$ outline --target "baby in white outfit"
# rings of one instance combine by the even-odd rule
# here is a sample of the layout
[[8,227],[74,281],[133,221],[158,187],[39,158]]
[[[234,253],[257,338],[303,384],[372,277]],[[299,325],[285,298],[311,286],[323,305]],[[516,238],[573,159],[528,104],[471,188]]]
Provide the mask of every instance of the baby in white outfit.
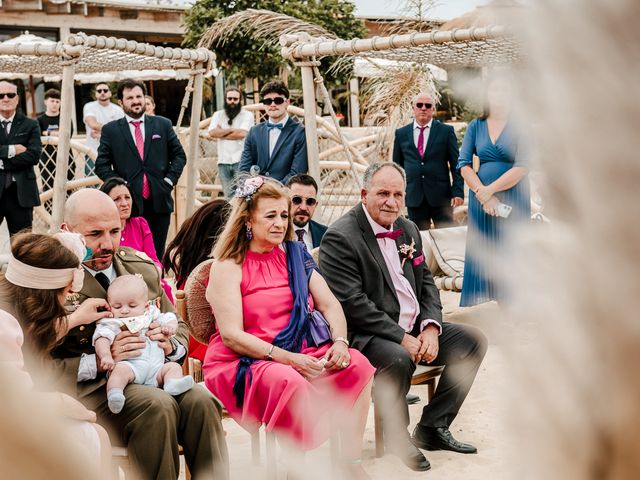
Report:
[[[148,288],[143,279],[133,275],[118,276],[111,284],[107,292],[107,300],[114,318],[106,318],[97,322],[93,340],[97,356],[104,371],[110,372],[107,383],[107,396],[109,409],[116,414],[122,410],[126,399],[123,392],[126,386],[131,383],[156,387],[161,386],[170,395],[179,395],[191,389],[195,385],[192,377],[183,375],[181,366],[174,362],[165,362],[165,352],[159,344],[145,335],[150,324],[155,321],[160,325],[162,333],[170,336],[176,333],[178,326],[177,317],[172,313],[162,313],[148,301]],[[111,347],[117,334],[124,329],[135,333],[139,333],[147,342],[140,356],[115,363],[111,353]]]

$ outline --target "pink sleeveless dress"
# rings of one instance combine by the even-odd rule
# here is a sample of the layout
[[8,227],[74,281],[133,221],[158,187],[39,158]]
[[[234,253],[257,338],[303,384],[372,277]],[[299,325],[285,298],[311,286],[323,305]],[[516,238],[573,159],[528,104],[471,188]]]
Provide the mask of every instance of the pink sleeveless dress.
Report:
[[[268,432],[273,430],[294,442],[300,449],[309,450],[315,448],[329,438],[330,415],[335,414],[339,418],[350,411],[364,388],[376,371],[358,350],[350,349],[351,363],[345,370],[326,371],[311,381],[307,380],[292,367],[272,361],[258,360],[250,367],[252,379],[250,385],[248,373],[243,408],[237,407],[233,386],[235,381],[239,355],[224,345],[220,336],[217,332],[210,340],[203,367],[206,386],[224,405],[233,419],[249,431],[255,431],[263,422]],[[243,265],[241,286],[244,330],[270,343],[289,322],[293,299],[289,285],[285,251],[276,247],[272,252],[261,254],[248,251]],[[329,348],[330,343],[319,347],[304,347],[301,353],[321,358]]]

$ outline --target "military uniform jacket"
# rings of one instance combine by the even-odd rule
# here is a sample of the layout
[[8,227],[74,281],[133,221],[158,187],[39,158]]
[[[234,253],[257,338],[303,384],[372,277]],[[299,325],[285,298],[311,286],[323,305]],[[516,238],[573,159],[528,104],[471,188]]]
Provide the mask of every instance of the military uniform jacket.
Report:
[[[62,344],[55,349],[52,354],[55,364],[54,375],[57,388],[80,398],[89,394],[106,384],[106,375],[102,372],[98,372],[96,379],[81,382],[77,382],[80,359],[83,354],[95,354],[92,339],[95,329],[95,322],[77,327],[69,331]],[[161,287],[159,270],[147,255],[127,247],[120,247],[114,257],[113,263],[117,276],[129,274],[141,275],[149,288],[149,300],[155,300],[158,307],[163,313],[176,311]],[[82,290],[68,297],[66,306],[69,312],[74,311],[86,298],[106,298],[106,292],[89,272],[85,272],[84,282]],[[175,339],[187,349],[189,340],[188,328],[182,320],[178,319],[179,325]]]

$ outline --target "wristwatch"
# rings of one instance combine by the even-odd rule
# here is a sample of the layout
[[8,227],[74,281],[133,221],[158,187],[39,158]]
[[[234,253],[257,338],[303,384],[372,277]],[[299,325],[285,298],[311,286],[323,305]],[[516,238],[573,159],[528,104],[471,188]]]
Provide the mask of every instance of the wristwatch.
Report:
[[333,343],[338,342],[338,341],[343,342],[348,348],[350,345],[350,344],[347,338],[340,336],[333,339]]

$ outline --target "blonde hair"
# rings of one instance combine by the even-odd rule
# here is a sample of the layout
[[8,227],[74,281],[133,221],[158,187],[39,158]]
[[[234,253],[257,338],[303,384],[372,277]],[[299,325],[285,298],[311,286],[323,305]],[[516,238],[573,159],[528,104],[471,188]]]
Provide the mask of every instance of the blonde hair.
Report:
[[[250,220],[257,207],[259,200],[263,198],[276,199],[285,198],[287,202],[287,208],[290,212],[291,202],[288,190],[278,182],[264,177],[264,182],[250,198],[234,197],[230,202],[232,209],[225,226],[212,252],[212,256],[218,260],[232,259],[239,264],[243,261],[249,244],[247,237],[246,223]],[[293,240],[293,226],[291,217],[289,218],[284,240]],[[237,183],[242,184],[242,179]]]

